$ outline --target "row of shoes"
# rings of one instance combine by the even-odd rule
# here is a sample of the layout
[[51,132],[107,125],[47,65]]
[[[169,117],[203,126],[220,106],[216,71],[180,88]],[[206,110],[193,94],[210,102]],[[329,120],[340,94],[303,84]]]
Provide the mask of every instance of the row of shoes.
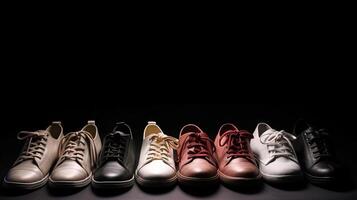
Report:
[[103,147],[95,121],[88,121],[87,125],[77,132],[71,132],[64,135],[61,122],[54,122],[45,130],[40,130],[33,132],[23,131],[18,134],[18,139],[26,140],[23,150],[4,179],[4,185],[8,187],[31,189],[39,188],[48,182],[49,186],[63,188],[69,187],[73,188],[87,186],[90,182],[94,188],[124,188],[132,186],[135,182],[144,187],[167,187],[178,183],[189,186],[202,186],[215,184],[220,180],[229,185],[241,185],[259,182],[262,178],[268,182],[277,183],[295,182],[303,179],[304,174],[312,183],[324,183],[333,181],[336,177],[338,166],[329,151],[326,130],[314,128],[303,121],[299,121],[291,134],[283,130],[279,131],[272,128],[267,123],[259,123],[253,134],[245,130],[238,129],[234,124],[228,123],[221,126],[214,141],[200,128],[193,124],[186,125],[180,130],[179,139],[166,135],[155,122],[150,121],[145,128],[138,163],[136,157],[136,146],[131,128],[124,122],[117,123],[112,132],[106,135],[103,140]]
[[[192,124],[185,125],[181,130],[178,139],[165,135],[155,122],[149,122],[144,131],[144,140],[141,151],[139,164],[135,172],[135,178],[139,184],[146,187],[167,186],[174,184],[177,179],[180,184],[188,186],[202,186],[214,184],[219,180],[228,185],[250,185],[258,182],[262,179],[271,183],[296,183],[306,177],[313,183],[319,184],[332,183],[336,178],[339,167],[331,153],[326,130],[313,128],[303,120],[299,120],[296,125],[292,134],[282,130],[275,130],[265,123],[259,123],[253,134],[245,130],[241,130],[231,123],[223,124],[219,129],[214,142],[199,126]],[[175,148],[177,152],[177,171],[173,155]]]

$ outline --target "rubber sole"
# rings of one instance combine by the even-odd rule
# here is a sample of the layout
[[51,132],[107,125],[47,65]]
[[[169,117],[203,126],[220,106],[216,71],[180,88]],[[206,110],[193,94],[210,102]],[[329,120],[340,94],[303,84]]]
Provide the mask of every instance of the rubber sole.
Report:
[[179,183],[185,186],[190,186],[197,187],[195,186],[202,187],[203,187],[217,184],[219,180],[219,175],[218,173],[214,176],[206,178],[204,178],[188,177],[183,175],[179,172],[177,172],[177,176]]
[[169,187],[175,185],[177,181],[177,177],[176,175],[173,177],[169,179],[161,180],[153,180],[145,179],[136,174],[135,175],[135,179],[138,184],[143,187],[150,188],[165,187]]
[[92,179],[92,184],[91,184],[93,188],[100,189],[113,189],[118,188],[116,189],[132,187],[135,182],[134,176],[132,176],[132,178],[128,180],[120,181],[96,181],[93,176]]
[[328,184],[333,182],[337,179],[334,177],[319,177],[311,175],[307,173],[305,173],[305,176],[309,181],[310,182],[314,184]]
[[92,175],[89,176],[82,180],[76,181],[58,181],[52,180],[50,177],[48,182],[50,187],[57,188],[79,188],[87,186],[91,181],[92,179]]
[[304,180],[303,179],[303,174],[289,175],[274,175],[266,174],[261,171],[260,172],[264,180],[268,182],[275,183],[291,183]]
[[257,183],[262,180],[262,176],[259,172],[259,175],[256,177],[250,178],[240,177],[236,177],[228,176],[218,170],[219,177],[222,182],[229,185],[248,185]]
[[49,174],[47,174],[44,178],[38,181],[30,183],[14,182],[8,181],[5,176],[4,181],[3,183],[4,187],[11,188],[23,189],[28,190],[33,190],[41,187],[45,185],[47,182],[49,178]]

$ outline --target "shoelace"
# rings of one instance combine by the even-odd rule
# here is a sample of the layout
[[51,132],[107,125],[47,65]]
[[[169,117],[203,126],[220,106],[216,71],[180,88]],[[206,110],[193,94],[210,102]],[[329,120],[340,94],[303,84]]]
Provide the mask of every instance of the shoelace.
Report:
[[15,165],[25,160],[32,159],[36,158],[41,159],[44,153],[47,143],[49,132],[45,130],[39,130],[34,132],[26,131],[22,131],[18,133],[17,138],[20,140],[28,140],[27,144],[27,148],[21,153],[19,157],[14,164]]
[[261,135],[260,140],[262,144],[266,144],[268,147],[268,152],[270,153],[271,157],[270,161],[268,161],[268,163],[272,162],[275,159],[279,157],[285,157],[296,162],[297,162],[296,156],[291,143],[290,140],[294,140],[297,138],[291,134],[286,132],[283,130],[279,131],[273,130],[265,132]]
[[207,134],[199,133],[186,133],[190,135],[188,135],[183,143],[183,145],[184,147],[187,142],[187,148],[191,150],[188,151],[188,159],[195,158],[204,157],[202,158],[211,157],[211,151],[210,153],[207,146],[207,142],[211,144],[213,148],[213,153],[215,150],[214,144],[213,142],[210,138],[205,135]]
[[170,155],[169,154],[169,147],[176,149],[178,148],[178,139],[175,138],[170,136],[161,136],[155,135],[150,138],[151,141],[148,153],[147,162],[145,163],[148,163],[154,160],[161,160],[167,164],[170,165],[169,160]]
[[123,162],[125,149],[126,143],[130,136],[122,136],[118,133],[113,133],[106,136],[105,142],[106,140],[106,142],[103,153],[104,152],[103,156],[105,160],[110,159],[118,159],[118,161],[122,163]]
[[326,139],[328,135],[326,129],[318,129],[320,130],[307,131],[306,133],[307,139],[313,154],[315,158],[316,159],[324,157],[329,157],[330,155],[327,144]]
[[235,130],[228,130],[222,134],[220,140],[219,139],[219,144],[221,147],[227,144],[228,144],[228,148],[227,152],[228,156],[226,157],[231,158],[229,162],[233,159],[238,157],[242,157],[251,160],[254,164],[255,162],[253,158],[252,159],[252,154],[250,154],[248,147],[249,144],[247,144],[247,139],[250,139],[249,140],[253,138],[252,134],[247,131],[243,130],[239,131]]
[[[84,157],[85,147],[86,143],[89,145],[89,149],[90,161],[91,167],[94,167],[96,163],[97,157],[97,151],[94,142],[90,133],[86,131],[81,131],[77,132],[72,132],[63,137],[60,143],[59,160],[56,166],[60,165],[63,161],[68,160],[80,161],[78,162],[85,170],[85,168],[82,163],[83,159],[84,161]],[[88,142],[83,142],[84,141],[82,140],[86,141]]]

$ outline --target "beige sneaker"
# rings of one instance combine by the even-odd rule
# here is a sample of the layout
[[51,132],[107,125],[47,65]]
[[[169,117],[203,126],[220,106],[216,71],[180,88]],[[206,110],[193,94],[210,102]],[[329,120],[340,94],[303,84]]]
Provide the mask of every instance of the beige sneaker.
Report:
[[141,150],[139,162],[135,173],[135,177],[138,184],[144,187],[167,187],[175,184],[177,179],[176,175],[176,171],[174,158],[173,153],[175,148],[176,149],[178,145],[178,139],[165,135],[158,125],[156,125],[156,122],[150,121],[144,130],[144,135]]
[[77,132],[72,132],[67,134],[63,139],[60,149],[60,157],[55,167],[50,176],[49,181],[50,186],[57,187],[81,187],[85,186],[91,182],[92,171],[95,167],[98,156],[101,149],[101,141],[99,133],[94,121],[88,121],[87,125],[83,127],[83,129]]
[[20,188],[25,189],[35,189],[45,185],[48,179],[50,168],[54,165],[58,158],[58,152],[60,141],[63,137],[63,129],[60,122],[54,122],[45,130],[40,130],[32,132],[28,131],[21,131],[17,136],[19,140],[27,140],[21,154],[19,156],[5,178],[4,179],[4,185],[10,187]]

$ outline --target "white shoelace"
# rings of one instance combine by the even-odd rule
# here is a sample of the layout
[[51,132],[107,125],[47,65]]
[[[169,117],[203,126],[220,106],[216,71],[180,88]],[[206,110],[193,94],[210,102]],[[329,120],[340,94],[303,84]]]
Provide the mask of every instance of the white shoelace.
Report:
[[295,162],[298,162],[296,156],[295,152],[294,152],[292,144],[290,140],[295,140],[296,138],[295,136],[291,134],[284,131],[285,130],[277,131],[273,129],[265,132],[261,135],[260,140],[262,144],[266,144],[271,157],[267,164],[268,164],[276,159],[276,158],[281,157],[285,157]]

